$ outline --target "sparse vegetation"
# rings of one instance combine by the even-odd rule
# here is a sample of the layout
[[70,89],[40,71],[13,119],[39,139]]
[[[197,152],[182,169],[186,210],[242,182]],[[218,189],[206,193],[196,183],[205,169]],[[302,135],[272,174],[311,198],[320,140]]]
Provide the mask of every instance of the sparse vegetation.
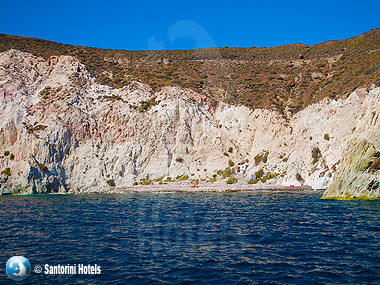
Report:
[[10,160],[14,160],[15,156],[12,152],[10,155]]
[[210,183],[212,183],[216,182],[216,177],[214,177],[209,180],[207,181]]
[[224,170],[222,174],[222,177],[220,178],[225,179],[226,177],[230,177],[231,175],[231,170],[232,169],[228,168]]
[[146,101],[142,101],[140,102],[140,106],[139,110],[140,112],[144,112],[148,111],[151,107],[156,105],[159,104],[159,101],[156,101],[156,98],[152,98],[151,100]]
[[1,173],[3,175],[4,174],[8,176],[11,176],[11,171],[9,167],[5,168]]
[[121,96],[113,94],[110,96],[108,96],[106,95],[102,97],[107,100],[114,101],[122,100]]
[[[135,80],[149,84],[154,90],[171,85],[185,86],[216,101],[222,100],[231,104],[243,104],[251,108],[269,108],[276,109],[285,115],[285,107],[292,112],[296,112],[325,97],[347,96],[357,86],[369,86],[380,79],[380,59],[375,51],[380,49],[379,35],[380,29],[374,29],[360,36],[344,40],[332,41],[311,46],[297,44],[268,48],[215,48],[194,50],[134,51],[110,50],[68,45],[37,39],[0,34],[0,52],[12,49],[17,49],[48,59],[52,56],[70,55],[79,59],[95,77],[98,83],[109,85],[118,88],[129,85]],[[60,92],[55,88],[47,86],[40,94],[46,101]],[[145,112],[156,103],[152,102],[142,102],[136,109]],[[295,60],[302,64],[302,69],[295,65]],[[162,64],[164,57],[169,64]],[[298,83],[294,78],[303,79]],[[110,99],[120,100],[116,97]],[[331,60],[335,61],[332,65]]]
[[140,184],[143,185],[148,185],[152,184],[153,180],[149,179],[140,179]]
[[268,152],[266,151],[262,152],[264,153],[257,154],[254,158],[256,166],[257,165],[262,161],[262,162],[266,163],[268,158]]
[[268,154],[268,152],[265,152],[263,158],[262,156],[262,160],[265,164],[267,162]]
[[37,124],[33,125],[35,126],[26,125],[26,130],[27,128],[28,133],[34,133],[36,131],[44,131],[47,127],[48,126]]
[[321,157],[321,153],[319,148],[318,147],[314,147],[312,151],[312,158],[313,158],[312,162],[313,164],[317,163],[320,157]]
[[56,87],[58,88],[53,88],[50,86],[46,86],[39,94],[43,99],[47,100],[54,97],[55,95],[61,91],[63,87],[62,86]]
[[184,175],[180,177],[176,180],[181,181],[185,181],[189,179],[189,176],[188,175]]
[[236,164],[230,159],[228,162],[229,166],[232,167]]
[[263,169],[258,170],[256,173],[255,171],[256,178],[260,179],[264,173]]
[[226,183],[229,184],[233,184],[237,183],[238,179],[234,177],[230,177],[227,181]]
[[298,172],[296,175],[296,180],[299,182],[303,183],[304,181],[304,180],[300,174]]
[[111,187],[114,187],[115,185],[114,180],[113,179],[109,179],[105,182]]
[[38,163],[38,166],[42,172],[46,172],[48,170],[47,166],[41,163]]
[[268,172],[266,174],[263,169],[259,169],[256,173],[255,171],[256,180],[249,180],[252,181],[256,181],[254,182],[247,182],[250,184],[254,184],[258,182],[259,181],[263,182],[263,183],[279,175],[280,174]]

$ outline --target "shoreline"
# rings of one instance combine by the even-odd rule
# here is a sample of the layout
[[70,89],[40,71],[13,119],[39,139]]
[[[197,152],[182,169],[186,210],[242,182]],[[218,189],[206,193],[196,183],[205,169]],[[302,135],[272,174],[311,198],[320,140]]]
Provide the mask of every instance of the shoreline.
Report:
[[295,187],[272,184],[264,185],[243,185],[239,184],[227,185],[223,184],[215,185],[198,185],[196,188],[191,185],[177,185],[173,184],[171,185],[142,185],[122,187],[112,187],[108,189],[99,189],[99,191],[78,191],[72,190],[66,193],[69,194],[84,194],[88,193],[101,194],[112,194],[135,193],[190,193],[213,192],[251,192],[255,191],[288,192],[313,191],[322,191],[326,189],[314,189],[309,186],[293,186]]
[[148,185],[140,185],[120,187],[96,187],[84,189],[82,188],[70,189],[66,192],[35,193],[27,193],[23,192],[19,193],[0,193],[0,196],[29,195],[68,195],[91,194],[119,194],[142,193],[215,193],[238,192],[301,192],[320,191],[324,191],[327,189],[315,189],[310,186],[287,186],[275,184],[260,184],[262,185],[255,184],[251,185],[247,184],[246,185],[240,184],[216,184],[212,185],[208,184],[203,184],[195,186],[188,184],[176,184],[168,184],[162,185],[158,184]]

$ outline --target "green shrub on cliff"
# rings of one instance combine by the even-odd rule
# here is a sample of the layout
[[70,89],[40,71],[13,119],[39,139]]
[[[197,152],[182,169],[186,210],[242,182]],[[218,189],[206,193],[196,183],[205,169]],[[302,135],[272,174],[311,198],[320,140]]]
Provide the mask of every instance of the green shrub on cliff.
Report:
[[255,173],[256,177],[260,179],[264,173],[263,169],[261,169],[256,172]]
[[148,185],[152,184],[153,180],[147,179],[140,179],[140,184],[143,185]]
[[105,182],[111,187],[115,186],[114,180],[112,179],[110,179]]
[[230,177],[231,175],[231,170],[232,169],[228,168],[224,170],[221,178],[224,179],[227,177]]
[[41,171],[46,172],[48,170],[47,166],[41,163],[38,163],[38,165]]
[[321,156],[321,152],[319,148],[318,147],[314,147],[312,151],[312,157],[313,159],[312,163],[314,164],[318,161]]
[[238,179],[234,177],[230,177],[227,181],[227,184],[232,184],[237,183]]
[[213,177],[213,178],[207,181],[207,182],[212,183],[216,182],[216,177]]
[[268,153],[266,150],[265,152],[258,154],[254,157],[255,163],[257,166],[262,160],[265,164],[267,161],[268,157]]
[[9,167],[5,168],[1,173],[2,174],[4,174],[8,176],[11,176],[11,172]]
[[176,180],[181,181],[185,181],[189,179],[189,176],[188,175],[184,175],[180,177]]
[[156,98],[153,98],[147,101],[144,101],[144,100],[140,102],[140,106],[139,110],[140,112],[144,112],[148,111],[151,107],[156,105],[160,103],[160,101],[156,101]]

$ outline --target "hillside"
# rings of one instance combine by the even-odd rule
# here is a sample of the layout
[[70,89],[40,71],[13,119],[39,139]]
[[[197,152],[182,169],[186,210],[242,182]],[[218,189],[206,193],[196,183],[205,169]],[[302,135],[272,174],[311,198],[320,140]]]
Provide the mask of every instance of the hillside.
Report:
[[380,79],[380,27],[357,37],[344,40],[327,42],[312,46],[298,44],[267,48],[215,48],[195,50],[157,51],[130,51],[112,50],[66,45],[44,40],[0,34],[0,52],[15,49],[48,59],[52,56],[69,55],[76,57],[86,66],[99,83],[118,88],[129,85],[133,80],[149,84],[155,92],[166,86],[178,86],[185,87],[216,100],[235,105],[244,105],[252,109],[261,108],[276,110],[283,114],[295,113],[324,98],[345,98],[358,87],[368,87]]
[[349,199],[364,198],[376,198],[380,196],[378,175],[380,131],[380,29],[351,39],[328,42],[310,47],[298,44],[273,48],[229,48],[176,51],[119,51],[70,46],[36,39],[0,35],[0,194],[14,193],[87,192],[109,191],[111,185],[119,188],[149,184],[188,185],[193,184],[216,185],[258,183],[274,183],[278,185],[296,185],[307,184],[316,189],[329,187],[324,197]]
[[[274,110],[258,109],[253,110],[245,106],[234,106],[221,102],[217,104],[204,95],[187,88],[171,86],[155,90],[149,85],[136,81],[122,88],[115,88],[97,83],[88,67],[72,56],[53,56],[47,59],[13,49],[0,54],[0,193],[16,193],[77,192],[102,191],[110,186],[123,187],[139,184],[213,183],[223,185],[227,183],[245,184],[267,182],[282,185],[299,185],[304,182],[315,188],[326,188],[341,167],[345,151],[353,139],[361,138],[373,141],[379,134],[379,102],[380,88],[373,85],[368,89],[357,89],[346,98],[336,100],[325,98],[286,118]],[[372,188],[374,178],[367,175]]]

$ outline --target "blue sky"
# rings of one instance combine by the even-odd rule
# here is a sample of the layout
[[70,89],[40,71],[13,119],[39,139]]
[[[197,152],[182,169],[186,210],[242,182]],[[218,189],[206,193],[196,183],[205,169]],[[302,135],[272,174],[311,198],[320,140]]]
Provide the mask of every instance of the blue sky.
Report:
[[188,49],[210,47],[252,47],[273,46],[296,43],[311,45],[329,40],[349,38],[363,33],[371,29],[380,27],[380,1],[324,1],[239,1],[206,1],[143,1],[85,0],[49,1],[1,0],[0,33],[40,38],[69,44],[105,48],[133,50],[162,49]]

